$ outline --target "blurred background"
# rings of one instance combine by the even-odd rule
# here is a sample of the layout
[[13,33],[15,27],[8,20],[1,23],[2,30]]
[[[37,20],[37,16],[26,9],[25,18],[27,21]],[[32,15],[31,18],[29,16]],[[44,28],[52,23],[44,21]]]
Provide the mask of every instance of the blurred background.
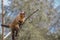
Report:
[[[4,9],[5,13],[4,16],[4,20],[5,24],[11,23],[17,15],[21,10],[25,11],[26,15],[26,17],[30,15],[34,10],[39,9],[39,11],[38,11],[27,20],[23,26],[22,24],[22,29],[20,29],[19,36],[17,40],[60,40],[60,0],[4,0]],[[2,19],[2,8],[1,4],[2,4],[1,0],[0,1],[0,40],[1,40],[2,28],[1,29]],[[8,28],[4,28],[4,35],[8,35],[6,34],[11,30]],[[11,40],[11,36],[10,36],[5,39],[7,40]]]

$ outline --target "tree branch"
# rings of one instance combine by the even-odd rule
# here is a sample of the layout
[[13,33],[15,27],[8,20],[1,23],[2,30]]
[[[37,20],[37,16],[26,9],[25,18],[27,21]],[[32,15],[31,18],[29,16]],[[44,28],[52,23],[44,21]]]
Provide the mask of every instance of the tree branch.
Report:
[[25,20],[23,24],[27,21],[28,17],[29,18],[39,10],[38,8],[37,10],[36,10],[28,16]]

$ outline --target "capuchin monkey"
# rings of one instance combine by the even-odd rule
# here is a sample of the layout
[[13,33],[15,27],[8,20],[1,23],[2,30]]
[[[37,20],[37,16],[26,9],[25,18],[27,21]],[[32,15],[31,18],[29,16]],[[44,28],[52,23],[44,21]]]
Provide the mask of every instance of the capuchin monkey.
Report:
[[25,18],[25,12],[23,10],[22,13],[21,11],[13,21],[12,23],[8,24],[1,24],[2,28],[3,27],[11,28],[12,34],[12,40],[15,40],[15,36],[19,35],[18,34],[19,28],[21,28],[21,26],[24,22]]

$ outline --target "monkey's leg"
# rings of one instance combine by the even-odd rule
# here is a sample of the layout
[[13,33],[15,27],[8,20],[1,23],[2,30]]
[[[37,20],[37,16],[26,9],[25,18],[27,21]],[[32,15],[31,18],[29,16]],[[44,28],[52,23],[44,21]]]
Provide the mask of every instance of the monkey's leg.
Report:
[[15,27],[15,35],[17,38],[19,30],[19,26],[18,23]]
[[12,29],[12,40],[15,40],[14,31],[14,29]]
[[18,35],[18,31],[20,30],[16,30],[16,32],[15,36],[17,37]]

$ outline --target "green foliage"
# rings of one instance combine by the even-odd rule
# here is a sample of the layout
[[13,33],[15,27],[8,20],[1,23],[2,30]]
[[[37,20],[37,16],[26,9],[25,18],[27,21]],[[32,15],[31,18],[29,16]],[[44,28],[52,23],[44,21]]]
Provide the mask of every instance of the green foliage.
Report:
[[[50,6],[51,6],[51,5],[48,0],[13,0],[11,6],[11,8],[12,12],[14,8],[15,8],[25,11],[26,15],[26,17],[30,15],[34,10],[38,9],[40,10],[33,15],[26,21],[24,25],[22,25],[22,29],[20,29],[18,39],[16,40],[53,40],[53,37],[55,40],[54,36],[49,35],[51,36],[47,36],[48,31],[49,32],[48,28],[49,28],[50,21],[51,21],[49,16],[51,16],[53,13],[53,16],[55,12],[53,8],[52,10]],[[11,40],[10,36],[11,37],[10,35],[6,40],[10,39]],[[19,4],[20,3],[22,4]],[[47,11],[46,12],[46,10],[47,10]],[[50,15],[48,15],[48,14],[49,14]]]
[[[46,39],[42,36],[43,34],[43,32],[39,30],[41,29],[39,28],[37,28],[31,24],[27,22],[25,23],[27,24],[24,24],[22,29],[20,30],[19,35],[20,35],[18,39],[21,40],[43,40]],[[42,33],[41,34],[41,32],[42,32]]]

